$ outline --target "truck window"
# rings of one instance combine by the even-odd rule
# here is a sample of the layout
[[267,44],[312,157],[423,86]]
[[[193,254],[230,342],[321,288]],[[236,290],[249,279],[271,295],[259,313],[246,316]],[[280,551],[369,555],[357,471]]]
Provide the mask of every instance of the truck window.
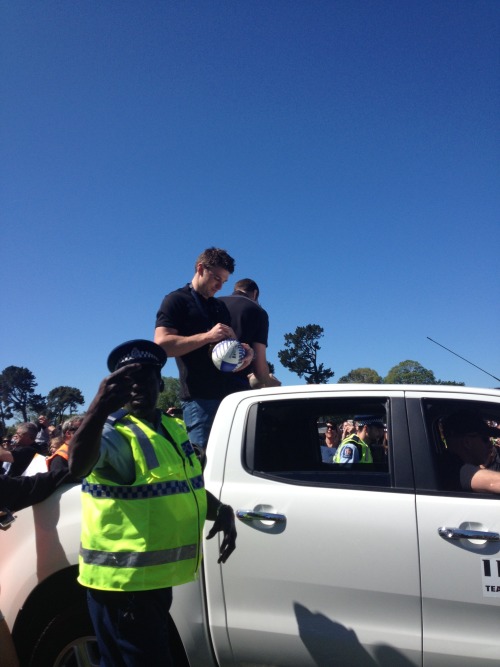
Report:
[[[390,412],[388,399],[382,398],[324,398],[288,399],[264,401],[251,407],[245,439],[244,458],[247,467],[252,473],[275,477],[292,482],[307,481],[329,484],[380,486],[391,486],[390,466],[391,456]],[[339,455],[350,449],[352,453],[351,460]]]
[[462,410],[474,413],[494,428],[498,428],[498,438],[492,438],[491,443],[500,448],[500,407],[497,402],[473,401],[469,400],[428,398],[421,400],[428,440],[431,445],[431,451],[436,463],[438,490],[447,491],[465,492],[461,487],[457,476],[451,468],[447,450],[447,445],[441,426],[442,420]]

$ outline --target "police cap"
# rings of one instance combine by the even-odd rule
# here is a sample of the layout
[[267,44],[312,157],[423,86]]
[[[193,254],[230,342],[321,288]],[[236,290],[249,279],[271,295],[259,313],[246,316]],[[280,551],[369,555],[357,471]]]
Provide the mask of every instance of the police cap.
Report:
[[162,368],[165,364],[167,360],[167,355],[163,349],[158,345],[151,341],[143,339],[137,339],[125,342],[113,349],[108,358],[107,363],[108,369],[112,372],[128,364],[138,363],[155,366]]

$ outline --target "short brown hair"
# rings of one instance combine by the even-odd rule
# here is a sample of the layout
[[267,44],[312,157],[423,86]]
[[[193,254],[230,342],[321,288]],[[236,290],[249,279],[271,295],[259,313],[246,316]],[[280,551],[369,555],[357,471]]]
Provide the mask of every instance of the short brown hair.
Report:
[[214,247],[210,247],[202,252],[197,259],[195,263],[195,270],[200,263],[207,267],[213,268],[218,267],[228,271],[231,275],[234,271],[235,265],[235,260],[223,249]]

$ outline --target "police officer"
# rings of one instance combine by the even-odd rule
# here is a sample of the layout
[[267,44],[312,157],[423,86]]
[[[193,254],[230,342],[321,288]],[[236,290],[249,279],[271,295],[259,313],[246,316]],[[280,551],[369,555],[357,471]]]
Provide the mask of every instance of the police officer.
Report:
[[89,608],[101,654],[101,667],[169,665],[168,613],[172,599],[172,587],[196,579],[201,558],[201,539],[205,517],[215,522],[207,537],[223,532],[219,561],[224,563],[235,548],[236,534],[233,511],[204,489],[201,467],[182,424],[156,409],[158,395],[162,388],[161,371],[167,357],[162,348],[148,340],[133,340],[118,346],[109,354],[108,367],[112,373],[101,382],[99,389],[70,445],[69,468],[74,477],[85,477],[82,487],[82,528],[79,582],[86,587]]
[[369,445],[377,443],[380,434],[380,430],[384,428],[384,422],[380,417],[372,415],[355,416],[356,433],[343,440],[337,450],[333,459],[333,463],[373,463],[373,456]]

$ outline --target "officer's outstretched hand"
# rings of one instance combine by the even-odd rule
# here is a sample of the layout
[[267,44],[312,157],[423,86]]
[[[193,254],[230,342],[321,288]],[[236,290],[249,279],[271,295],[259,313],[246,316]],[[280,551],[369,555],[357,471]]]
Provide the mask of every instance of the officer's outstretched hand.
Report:
[[236,547],[236,538],[237,534],[235,525],[235,521],[233,509],[228,505],[221,505],[213,525],[206,538],[211,539],[219,532],[223,532],[224,536],[220,546],[218,563],[225,563]]

